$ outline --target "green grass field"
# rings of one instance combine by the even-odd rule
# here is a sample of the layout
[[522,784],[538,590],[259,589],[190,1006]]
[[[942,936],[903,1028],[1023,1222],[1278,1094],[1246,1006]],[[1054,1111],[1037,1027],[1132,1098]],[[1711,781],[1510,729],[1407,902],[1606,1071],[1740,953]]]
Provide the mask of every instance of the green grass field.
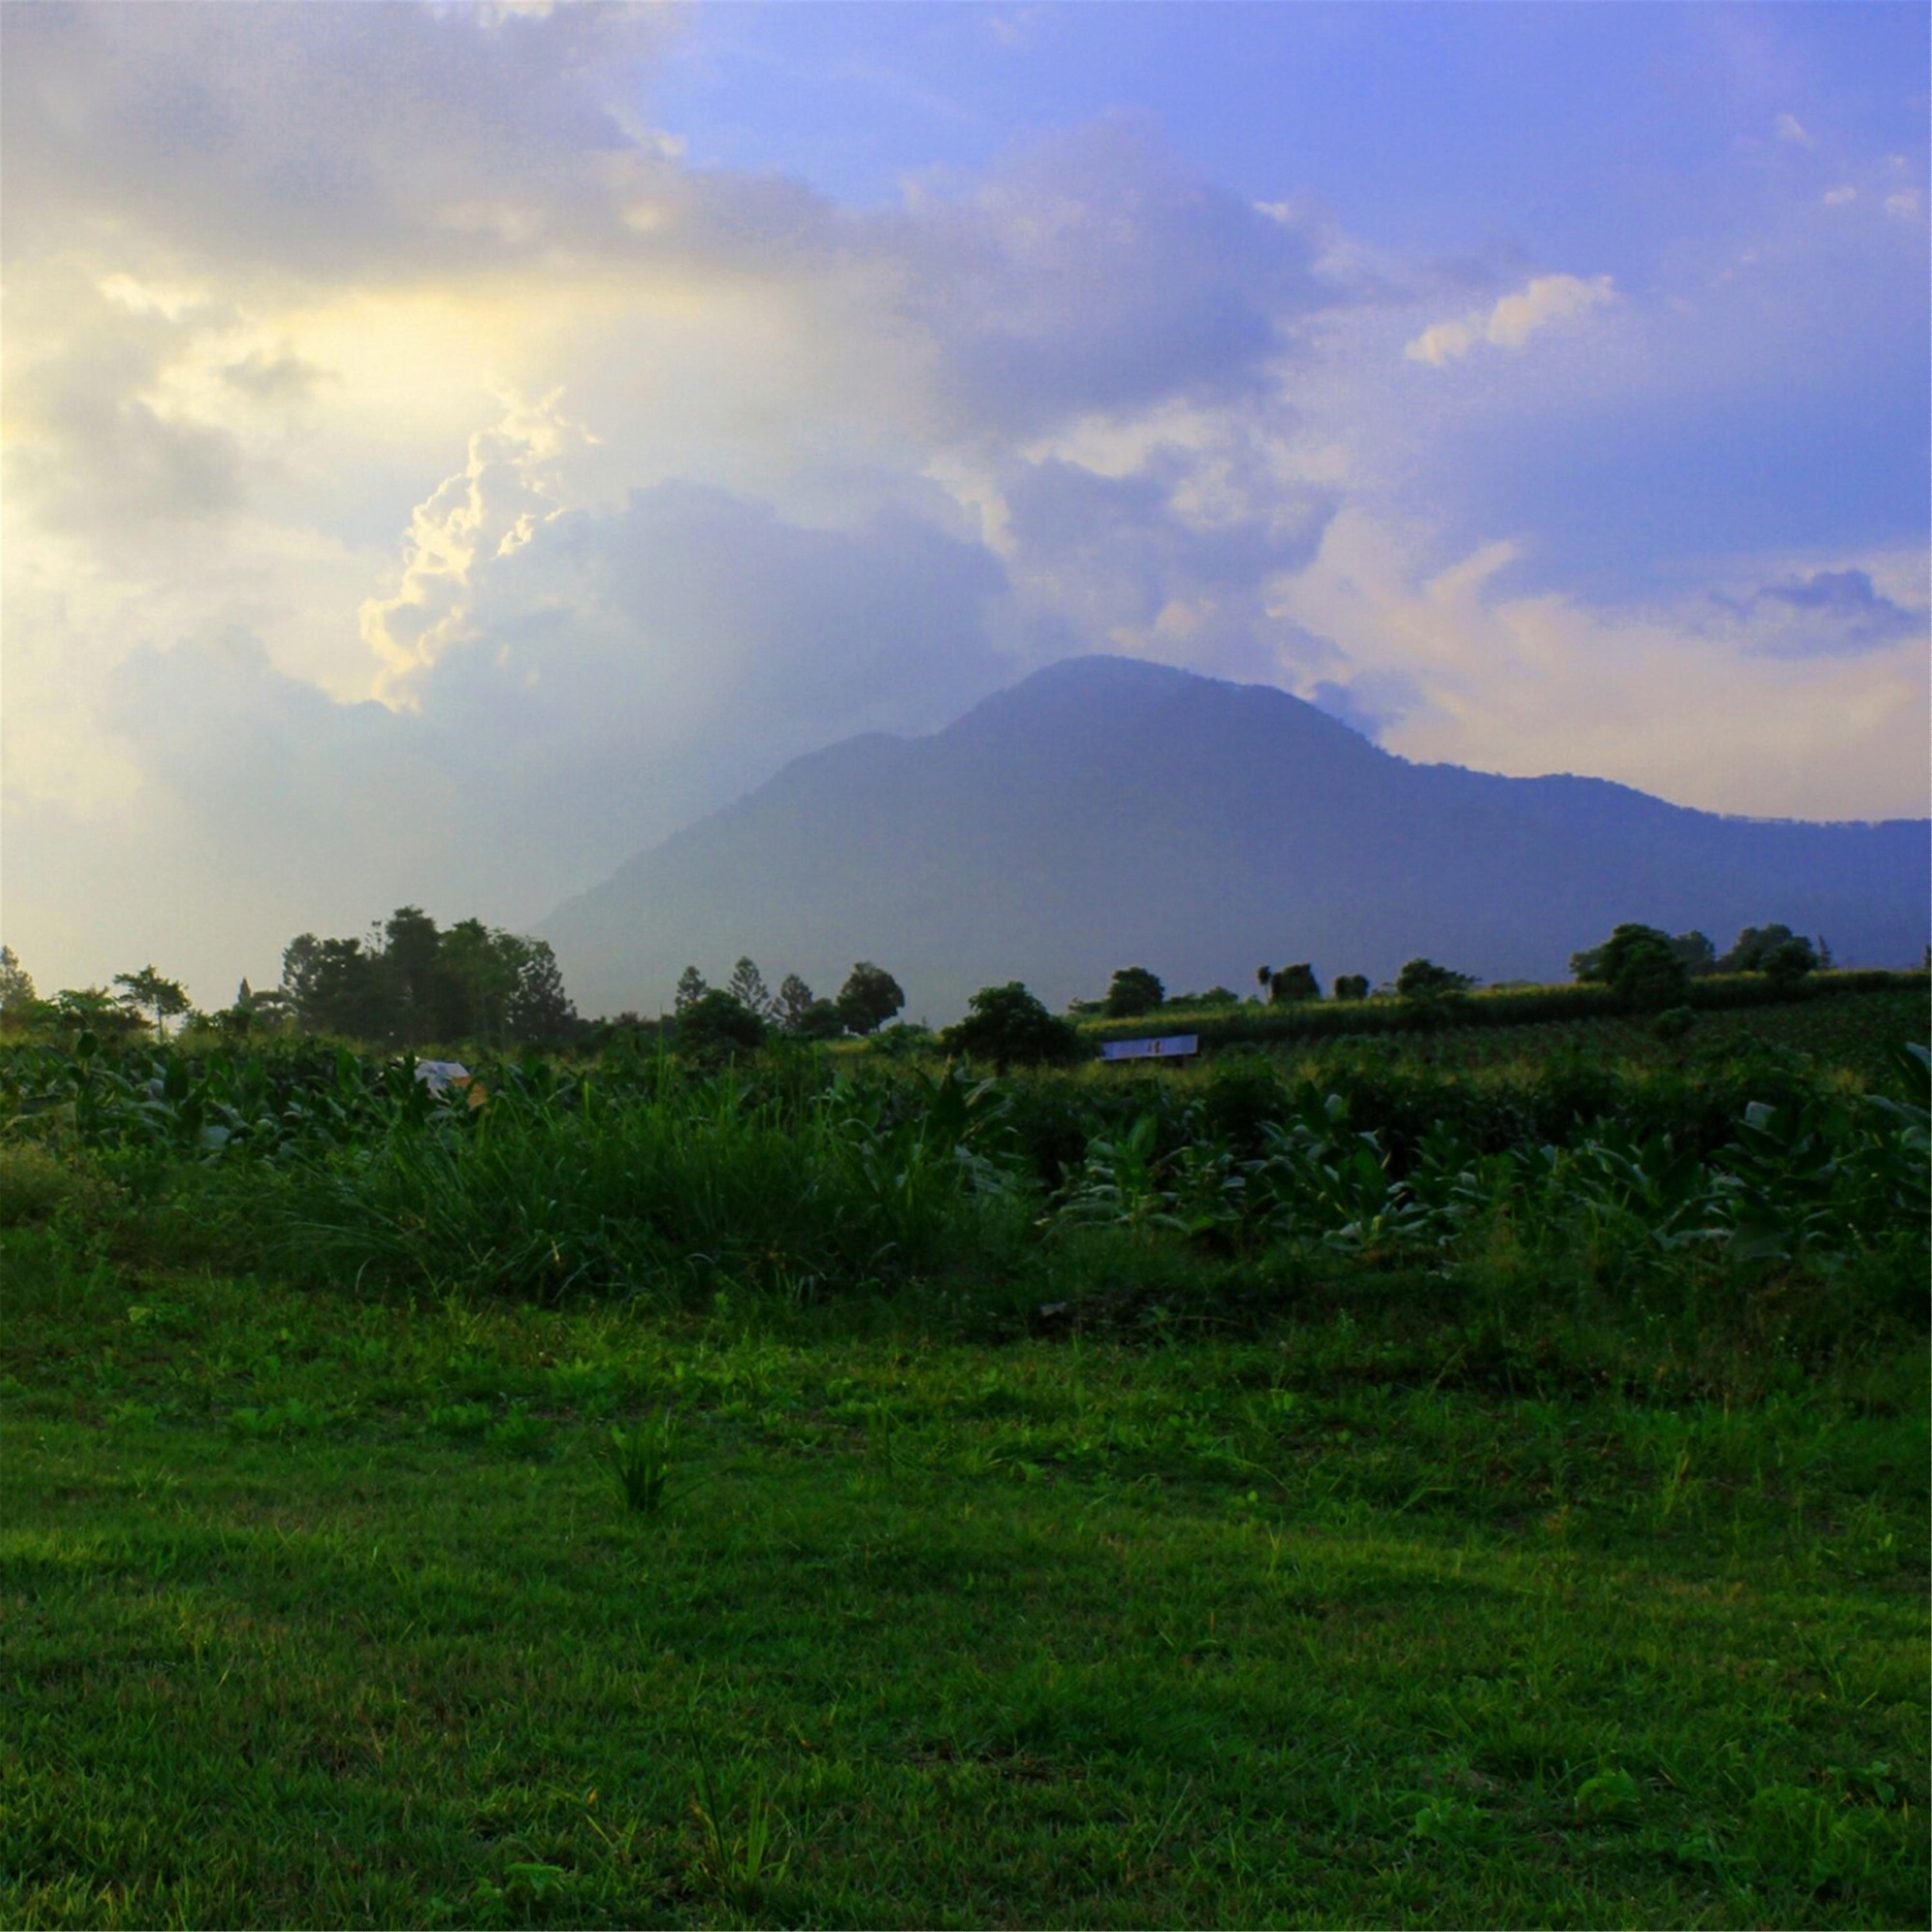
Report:
[[[540,1072],[492,1071],[490,1100],[442,1110],[368,1066],[16,1064],[16,1131],[0,1148],[0,1568],[8,1680],[0,1752],[0,1922],[10,1925],[1412,1924],[1918,1927],[1928,1922],[1928,1409],[1922,1101],[1868,1100],[1850,1055],[1716,1066],[1442,1066],[1438,1037],[1316,1070],[1387,1116],[1382,1150],[1266,1060],[1143,1089],[1083,1073],[973,1093],[896,1072],[874,1090],[792,1063],[712,1082],[658,1063],[615,1070],[605,1099]],[[1479,1150],[1546,1120],[1570,1123],[1564,1149]],[[1055,1180],[1041,1163],[1070,1131],[1077,1158]],[[1676,1108],[1684,1148],[1644,1138]],[[1724,1112],[1766,1094],[1756,1127]]]
[[[1916,1925],[1926,1917],[1925,1381],[1922,1352],[1897,1348],[1760,1374],[1672,1336],[1547,1321],[1527,1331],[1451,1297],[1331,1308],[1250,1340],[981,1343],[882,1315],[870,1334],[496,1306],[415,1306],[104,1264],[42,1226],[8,1238],[4,1539],[10,1679],[0,1914],[14,1925],[574,1924],[1552,1924]],[[607,1460],[610,1430],[675,1416],[662,1511],[627,1510]]]

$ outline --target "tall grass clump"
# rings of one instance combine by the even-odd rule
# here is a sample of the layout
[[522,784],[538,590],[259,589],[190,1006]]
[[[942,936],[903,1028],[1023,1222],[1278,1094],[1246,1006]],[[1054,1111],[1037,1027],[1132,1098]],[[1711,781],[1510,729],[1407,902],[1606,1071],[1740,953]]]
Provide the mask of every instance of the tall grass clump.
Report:
[[548,1302],[587,1294],[655,1295],[674,1301],[734,1284],[810,1300],[824,1291],[895,1287],[912,1278],[995,1267],[1011,1252],[1025,1227],[1024,1203],[1005,1170],[970,1153],[943,1122],[920,1116],[896,1123],[839,1082],[811,1098],[763,1090],[752,1078],[729,1070],[710,1078],[664,1080],[652,1091],[608,1095],[592,1081],[551,1092],[506,1087],[418,1131],[398,1131],[296,1171],[280,1197],[283,1232],[292,1252],[338,1277],[490,1291]]

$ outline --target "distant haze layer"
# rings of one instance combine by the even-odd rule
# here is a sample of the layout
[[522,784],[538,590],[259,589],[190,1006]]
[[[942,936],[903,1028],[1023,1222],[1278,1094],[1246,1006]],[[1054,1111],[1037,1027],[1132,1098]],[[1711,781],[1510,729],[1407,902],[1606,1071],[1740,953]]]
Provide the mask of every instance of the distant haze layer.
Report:
[[1251,987],[1258,966],[1310,961],[1324,987],[1340,972],[1388,980],[1406,958],[1422,956],[1487,980],[1565,978],[1569,957],[1628,920],[1708,933],[1722,949],[1743,926],[1776,921],[1826,938],[1840,964],[1912,964],[1927,943],[1932,826],[1922,820],[1832,825],[1731,818],[1679,808],[1622,785],[1573,776],[1518,779],[1402,760],[1279,688],[1233,684],[1144,662],[1088,656],[1042,670],[925,738],[866,734],[792,763],[762,788],[638,857],[544,923],[584,1011],[658,1010],[687,964],[721,982],[740,955],[830,993],[860,958],[887,967],[908,992],[908,1016],[949,1021],[980,986],[1023,978],[1052,1004],[1102,993],[1114,968],[1145,964],[1174,990]]

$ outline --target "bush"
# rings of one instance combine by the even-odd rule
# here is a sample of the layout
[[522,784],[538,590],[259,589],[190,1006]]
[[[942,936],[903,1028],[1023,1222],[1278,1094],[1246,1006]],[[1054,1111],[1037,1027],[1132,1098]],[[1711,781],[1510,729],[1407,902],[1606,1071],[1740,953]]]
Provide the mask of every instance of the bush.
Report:
[[824,1041],[838,1038],[845,1032],[846,1020],[839,1007],[834,1001],[818,998],[811,1001],[798,1012],[790,1030],[796,1038],[806,1041]]
[[1773,985],[1782,989],[1794,986],[1818,966],[1818,957],[1808,939],[1795,937],[1783,940],[1762,956],[1760,969]]
[[1745,928],[1731,948],[1717,963],[1718,971],[1729,973],[1762,973],[1778,985],[1790,985],[1829,962],[1809,940],[1795,934],[1783,923],[1774,922],[1762,928]]
[[726,992],[713,988],[700,994],[681,1012],[676,1020],[676,1042],[680,1053],[706,1060],[731,1057],[737,1053],[754,1052],[764,1042],[770,1030],[766,1022]]
[[1166,992],[1160,980],[1148,968],[1136,966],[1120,969],[1114,973],[1102,1008],[1107,1017],[1132,1018],[1157,1010],[1163,1003]]
[[1270,1004],[1283,1004],[1319,999],[1321,990],[1310,963],[1301,962],[1282,968],[1270,974],[1268,982],[1268,996]]
[[901,1022],[884,1028],[869,1038],[866,1049],[868,1054],[890,1060],[906,1060],[932,1050],[938,1045],[938,1037],[929,1027],[912,1022]]
[[1412,1000],[1438,1000],[1468,991],[1476,984],[1473,977],[1438,965],[1425,957],[1406,962],[1398,974],[1394,989],[1401,998]]
[[1070,1064],[1089,1057],[1089,1049],[1072,1023],[1053,1015],[1019,982],[981,989],[970,999],[968,1017],[942,1033],[940,1042],[948,1053],[990,1060],[1002,1072],[1012,1065]]
[[1593,951],[1573,956],[1572,967],[1580,980],[1610,986],[1634,1010],[1654,1013],[1681,1004],[1687,994],[1690,974],[1678,944],[1662,930],[1638,923],[1619,923],[1608,941]]

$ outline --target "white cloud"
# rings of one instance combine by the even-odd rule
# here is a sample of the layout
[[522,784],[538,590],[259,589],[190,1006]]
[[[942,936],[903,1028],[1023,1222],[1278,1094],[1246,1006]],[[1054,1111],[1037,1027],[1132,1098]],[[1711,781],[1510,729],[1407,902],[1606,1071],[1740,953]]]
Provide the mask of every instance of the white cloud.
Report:
[[[1728,608],[1697,592],[1640,606],[1600,608],[1564,595],[1497,592],[1490,584],[1512,547],[1494,544],[1429,575],[1411,535],[1352,508],[1330,523],[1314,566],[1281,586],[1280,611],[1336,644],[1358,680],[1401,675],[1410,681],[1411,700],[1381,741],[1402,755],[1526,776],[1563,771],[1612,778],[1687,805],[1743,814],[1790,815],[1792,769],[1809,772],[1804,814],[1826,818],[1922,815],[1932,778],[1924,724],[1931,695],[1923,612],[1896,614],[1873,580],[1892,580],[1883,568],[1774,571],[1749,609]],[[1809,626],[1808,649],[1765,650],[1767,637],[1795,638]]]
[[1564,274],[1533,278],[1520,290],[1502,298],[1489,310],[1473,310],[1464,318],[1436,324],[1405,345],[1406,356],[1439,368],[1466,354],[1480,342],[1499,347],[1520,350],[1537,332],[1614,301],[1615,292],[1611,277],[1601,275],[1587,280]]
[[378,697],[412,703],[411,676],[432,666],[445,650],[464,638],[478,560],[508,556],[530,541],[538,527],[563,513],[556,498],[556,460],[570,442],[596,438],[559,412],[560,389],[533,405],[506,392],[501,421],[470,437],[466,467],[447,478],[412,514],[400,584],[392,596],[364,600],[359,612],[360,634],[382,665],[374,688]]
[[1452,320],[1434,325],[1406,345],[1405,355],[1410,359],[1422,361],[1438,368],[1467,353],[1481,337],[1480,318],[1474,316],[1470,321]]
[[1793,115],[1786,111],[1778,116],[1774,126],[1779,140],[1808,148],[1815,147],[1816,140]]
[[1916,190],[1906,190],[1892,194],[1886,197],[1884,204],[1885,212],[1888,216],[1904,220],[1916,220],[1919,216],[1921,208],[1920,197]]
[[1845,184],[1826,191],[1821,197],[1822,204],[1828,206],[1839,206],[1848,205],[1857,200],[1857,190],[1853,185]]

